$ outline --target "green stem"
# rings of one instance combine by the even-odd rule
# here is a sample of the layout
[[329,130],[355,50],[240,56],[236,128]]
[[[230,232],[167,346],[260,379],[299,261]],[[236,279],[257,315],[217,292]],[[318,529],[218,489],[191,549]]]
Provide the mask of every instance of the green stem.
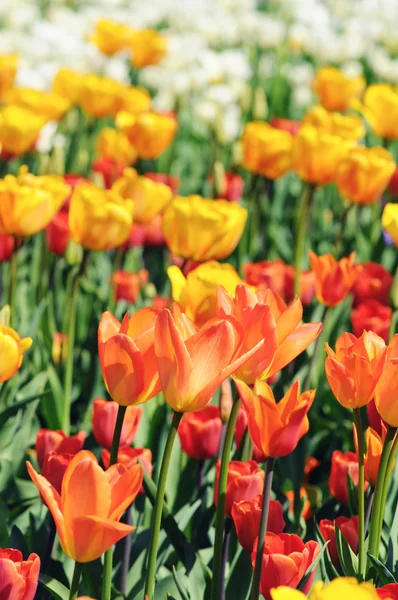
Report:
[[392,473],[398,450],[398,436],[395,436],[388,459],[382,495],[381,504],[382,509],[379,515],[379,527],[378,532],[379,540],[381,540],[384,517],[384,513],[387,496],[390,480]]
[[[323,345],[321,345],[321,339],[323,342],[326,336],[327,340],[327,332],[326,328],[328,316],[330,315],[331,311],[331,307],[324,307],[323,315],[321,319],[322,325],[322,329],[315,342],[314,350],[310,361],[307,375],[303,385],[302,392],[309,390],[311,385],[312,375],[315,364],[318,362],[317,359],[319,348],[321,346],[322,358],[324,362],[324,353]],[[318,381],[314,385],[316,389]],[[317,370],[319,374],[319,369],[317,369]]]
[[119,247],[116,251],[113,263],[112,274],[111,293],[108,305],[108,310],[112,313],[115,311],[117,299],[116,301],[116,284],[113,279],[114,274],[121,269],[123,261],[124,251],[123,247]]
[[[385,482],[391,448],[397,429],[394,427],[388,426],[385,440],[383,446],[376,483],[372,511],[371,516],[369,542],[368,550],[369,554],[378,558],[380,542],[381,530],[379,534],[379,521],[383,522],[384,513],[383,498],[383,490]],[[368,559],[367,567],[369,570],[370,562]]]
[[[16,305],[17,274],[18,252],[17,246],[15,247],[11,256],[10,263],[9,280],[8,299],[8,303],[10,307],[10,326],[12,327],[16,321],[15,317]],[[19,241],[15,238],[15,245]]]
[[304,248],[306,231],[309,211],[315,189],[313,185],[309,184],[304,187],[300,202],[299,213],[299,217],[297,229],[294,256],[295,275],[294,284],[294,296],[300,296],[300,278],[302,266],[302,259]]
[[72,286],[69,307],[70,318],[69,319],[67,349],[68,347],[66,362],[64,384],[63,426],[63,430],[68,436],[70,432],[70,417],[71,397],[73,378],[73,366],[74,350],[76,323],[77,299],[80,285],[80,281],[85,269],[88,255],[89,254],[85,253]]
[[154,595],[157,555],[159,536],[161,525],[162,512],[164,499],[167,476],[173,447],[177,432],[178,427],[182,417],[183,413],[174,412],[173,417],[165,447],[161,465],[157,493],[153,512],[152,521],[150,544],[148,552],[147,573],[146,578],[144,595],[146,600],[153,600]]
[[275,459],[270,456],[267,461],[267,467],[264,481],[263,498],[263,503],[258,538],[258,543],[257,548],[251,593],[251,600],[258,600],[260,596],[260,587],[262,567],[264,546],[267,528],[273,476]]
[[75,563],[72,580],[70,589],[69,600],[74,600],[78,597],[79,585],[82,570],[83,564],[78,562],[75,562]]
[[243,438],[241,442],[241,456],[240,460],[243,461],[251,460],[252,459],[253,451],[253,443],[250,437],[250,433],[249,432],[248,427],[247,427],[244,433]]
[[348,205],[350,206],[346,207],[341,216],[340,221],[340,225],[338,233],[336,237],[333,254],[333,256],[337,259],[339,254],[340,248],[341,243],[343,238],[344,232],[345,227],[348,215],[349,212],[353,205]]
[[221,596],[222,557],[226,495],[226,491],[228,475],[228,469],[235,427],[241,401],[236,395],[232,408],[227,427],[222,454],[219,478],[218,496],[217,503],[215,540],[214,549],[213,568],[212,587],[211,600],[218,600]]
[[358,534],[358,562],[359,569],[358,573],[361,580],[364,580],[366,568],[365,541],[365,494],[364,487],[365,483],[364,472],[364,436],[360,408],[356,408],[354,411],[355,424],[357,436],[358,450],[358,515],[359,519]]
[[[113,563],[113,548],[112,546],[105,552],[103,575],[102,600],[111,600],[112,569]],[[122,428],[127,406],[119,405],[118,410],[113,437],[110,456],[110,462],[109,466],[111,466],[117,462],[117,458]]]

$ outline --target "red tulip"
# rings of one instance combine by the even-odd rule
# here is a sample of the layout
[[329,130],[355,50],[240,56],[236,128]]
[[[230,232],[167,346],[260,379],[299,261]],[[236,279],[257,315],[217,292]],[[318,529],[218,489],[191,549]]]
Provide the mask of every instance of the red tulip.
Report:
[[[232,506],[231,514],[235,527],[238,540],[241,545],[246,552],[252,553],[254,543],[258,535],[262,511],[263,495],[261,494],[250,501],[245,501],[235,502]],[[282,506],[279,501],[271,499],[270,501],[267,527],[267,531],[278,534],[283,532],[285,525]]]
[[387,600],[398,600],[398,583],[391,583],[393,584],[388,584],[376,590],[379,597],[379,598]]
[[182,449],[191,458],[203,460],[212,458],[216,456],[220,443],[222,428],[222,422],[220,416],[220,411],[218,406],[210,405],[199,411],[185,414],[178,428],[178,433]]
[[[128,446],[120,446],[118,453],[117,462],[124,465],[129,469],[133,466],[139,464],[139,460],[147,474],[152,478],[152,451],[146,448],[132,448]],[[101,454],[102,461],[106,469],[108,469],[110,464],[110,450],[104,449]],[[142,485],[138,493],[140,494],[145,491]]]
[[[231,518],[232,506],[236,502],[253,500],[257,496],[263,492],[264,472],[254,460],[244,462],[238,461],[231,461],[228,466],[228,475],[226,492],[225,515]],[[216,481],[214,493],[214,503],[217,505],[220,468],[221,460],[216,462]]]
[[392,275],[381,265],[375,262],[368,262],[366,263],[360,263],[361,269],[360,275],[353,285],[352,291],[354,298],[354,307],[367,300],[372,299],[388,306],[389,300],[389,295],[393,280]]
[[358,337],[366,330],[371,331],[378,335],[388,344],[389,331],[392,315],[392,309],[388,306],[383,305],[379,301],[372,299],[368,299],[361,303],[351,312],[351,319],[354,335]]
[[338,517],[333,521],[326,519],[321,520],[319,524],[319,530],[326,543],[329,541],[328,548],[331,560],[337,568],[340,564],[335,533],[335,524],[353,551],[356,555],[358,544],[358,516],[356,515],[350,518],[344,517]]
[[119,270],[113,274],[113,280],[116,290],[116,300],[124,300],[130,303],[135,304],[139,298],[141,289],[148,281],[148,271],[145,269],[141,269],[138,273]]
[[62,257],[65,253],[71,236],[68,221],[68,212],[62,211],[57,213],[46,229],[46,238],[48,249],[55,254]]
[[[338,450],[335,450],[332,455],[332,464],[329,479],[329,487],[331,495],[337,500],[344,503],[348,503],[347,475],[351,478],[356,487],[358,484],[358,461],[356,453],[348,451],[344,453]],[[369,484],[365,481],[365,488],[366,490]]]
[[[235,443],[238,449],[242,442],[243,438],[248,426],[248,419],[246,411],[242,408],[240,408],[237,417],[234,436]],[[262,451],[262,450],[253,444],[253,459],[259,462],[263,462],[267,459],[266,455]]]
[[38,555],[33,553],[24,562],[22,554],[19,550],[11,549],[0,549],[0,596],[1,600],[34,600],[38,583],[38,579],[40,570],[40,559]]
[[15,242],[14,237],[9,235],[0,234],[0,263],[9,261],[12,255],[14,250]]
[[46,454],[51,451],[55,451],[58,453],[66,453],[74,455],[82,449],[86,436],[85,432],[82,431],[72,436],[67,436],[63,431],[59,430],[54,431],[49,429],[40,429],[37,434],[36,439],[36,445],[37,459],[40,467],[42,468]]
[[115,181],[123,175],[123,172],[126,167],[124,163],[117,162],[113,159],[109,157],[104,156],[96,159],[92,162],[91,168],[93,172],[101,174],[103,178],[104,184],[106,189],[110,189]]
[[61,494],[62,484],[65,472],[75,454],[61,453],[53,451],[46,453],[41,473],[51,484],[55,488],[59,494]]
[[162,183],[168,186],[172,191],[175,196],[178,193],[180,182],[179,178],[176,176],[160,173],[148,172],[143,175],[148,178],[157,183]]
[[[99,445],[109,450],[111,449],[119,405],[115,402],[106,400],[99,398],[95,398],[93,405],[92,428],[94,437]],[[133,405],[127,407],[123,423],[119,444],[122,446],[126,445],[129,446],[133,443],[143,412],[141,408]]]
[[384,422],[377,410],[374,400],[371,400],[366,406],[367,416],[370,427],[374,430],[381,436],[382,430],[382,425]]

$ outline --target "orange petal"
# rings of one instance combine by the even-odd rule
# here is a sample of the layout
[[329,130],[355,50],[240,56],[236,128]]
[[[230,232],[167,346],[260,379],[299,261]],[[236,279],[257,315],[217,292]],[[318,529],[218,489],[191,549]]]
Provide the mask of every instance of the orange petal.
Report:
[[119,463],[110,467],[105,473],[109,482],[111,493],[111,504],[109,514],[109,519],[117,521],[120,519],[123,513],[134,500],[141,488],[143,477],[143,471],[140,465],[134,465],[128,469],[125,465]]
[[303,311],[302,304],[299,298],[297,296],[294,300],[286,309],[276,320],[276,324],[278,336],[278,341],[280,345],[287,337],[290,334],[296,329],[300,322],[302,318]]
[[103,313],[100,321],[98,329],[98,344],[105,342],[118,333],[122,324],[108,311]]
[[73,551],[70,555],[74,560],[83,563],[90,562],[98,558],[119,540],[123,538],[135,529],[134,527],[96,516],[82,516],[74,519],[70,526],[70,534],[73,539]]
[[130,405],[136,402],[144,388],[144,375],[145,365],[141,354],[133,340],[126,335],[122,334],[117,334],[110,339],[104,344],[101,365],[102,373],[108,390],[113,400],[124,406]]
[[270,369],[266,374],[267,378],[280,370],[292,361],[314,341],[320,333],[322,328],[322,323],[310,323],[300,325],[284,340],[277,350]]

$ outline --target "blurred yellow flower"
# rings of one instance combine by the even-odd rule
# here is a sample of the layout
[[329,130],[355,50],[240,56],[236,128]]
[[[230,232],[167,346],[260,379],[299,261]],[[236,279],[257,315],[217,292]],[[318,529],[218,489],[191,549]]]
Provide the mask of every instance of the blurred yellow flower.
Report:
[[366,89],[362,105],[359,101],[353,104],[363,115],[369,123],[374,132],[380,137],[388,139],[398,139],[398,89],[388,84],[380,83],[371,85]]
[[78,104],[80,98],[83,76],[70,69],[64,68],[59,70],[53,81],[52,90],[53,92],[66,99],[73,105]]
[[133,202],[123,198],[113,190],[104,190],[91,183],[77,186],[74,190],[71,198],[69,214],[69,224],[72,240],[90,250],[108,250],[118,247],[128,239],[133,221]]
[[243,283],[239,275],[232,265],[226,263],[222,264],[215,261],[209,261],[200,265],[188,273],[187,278],[177,266],[170,266],[167,271],[172,287],[172,298],[180,304],[186,314],[200,326],[206,322],[207,320],[216,316],[217,285],[222,285],[232,297],[235,297],[236,286]]
[[321,67],[317,72],[313,84],[313,88],[321,103],[327,110],[334,111],[344,111],[348,109],[352,100],[361,96],[365,88],[366,84],[364,77],[360,76],[354,77],[349,77],[343,73],[340,69],[333,67]]
[[116,115],[120,108],[124,91],[124,86],[117,82],[107,77],[91,74],[83,77],[82,80],[79,101],[78,103],[85,113],[93,117],[100,118]]
[[369,204],[374,202],[379,199],[381,195],[386,188],[395,170],[395,163],[391,154],[386,149],[379,147],[355,147],[350,149],[338,166],[336,177],[336,183],[339,191],[342,196],[354,203],[363,204]]
[[239,243],[247,220],[247,210],[238,204],[222,200],[209,200],[196,195],[186,197],[176,196],[164,211],[162,229],[167,245],[172,253],[185,258],[197,261],[203,261],[213,259],[223,259],[229,256]]
[[124,111],[117,114],[116,125],[127,134],[131,143],[135,146],[140,157],[147,159],[152,159],[157,158],[163,153],[173,140],[177,130],[177,122],[174,117],[153,112],[140,113],[137,117]]
[[121,100],[120,112],[124,111],[132,115],[136,116],[143,112],[149,111],[151,106],[151,97],[149,93],[145,89],[140,87],[129,86],[124,89]]
[[270,179],[276,179],[284,175],[291,168],[291,153],[293,137],[288,132],[275,128],[264,122],[254,121],[246,125],[241,140],[243,148],[243,166],[248,170],[255,173],[260,174]]
[[339,136],[344,139],[348,140],[357,141],[361,139],[365,136],[365,128],[361,118],[354,115],[343,115],[338,112],[329,112],[323,107],[318,105],[309,109],[303,118],[303,124],[308,123],[329,132],[330,134]]
[[6,106],[0,112],[0,143],[2,151],[12,155],[20,155],[32,149],[39,135],[41,129],[45,123],[43,117],[36,115],[31,111],[18,106]]
[[14,376],[19,369],[23,361],[23,355],[32,346],[32,338],[21,338],[16,331],[9,327],[0,325],[0,383],[2,383]]
[[102,53],[111,56],[127,47],[134,31],[133,29],[125,25],[113,21],[102,19],[96,23],[94,32],[90,39],[99,49]]
[[157,214],[161,213],[170,202],[172,198],[172,192],[169,186],[162,183],[158,183],[144,176],[138,176],[134,169],[125,169],[122,177],[113,184],[112,189],[124,198],[128,198],[132,200],[134,204],[133,218],[136,223],[142,224],[151,221]]
[[46,122],[54,120],[59,121],[71,106],[69,100],[53,92],[49,93],[37,90],[25,88],[14,88],[9,91],[6,99],[8,104],[21,107],[29,110],[36,115],[42,117]]
[[137,158],[137,152],[130,142],[126,134],[122,131],[114,129],[110,127],[103,128],[97,138],[95,146],[97,155],[101,157],[106,157],[111,159],[117,163],[121,163],[127,166],[133,164]]
[[398,204],[387,203],[384,208],[382,216],[382,226],[385,231],[391,236],[396,246],[398,246]]
[[134,32],[130,41],[130,47],[132,51],[132,56],[131,61],[134,68],[142,68],[151,65],[156,65],[163,59],[167,52],[167,38],[156,30],[150,29],[143,30]]
[[339,137],[306,122],[301,128],[293,140],[292,155],[292,168],[302,180],[317,185],[325,185],[334,181],[336,176],[337,168],[341,160],[347,153],[354,143]]
[[3,99],[4,97],[11,88],[14,82],[18,66],[19,60],[18,56],[14,55],[0,55],[0,99]]

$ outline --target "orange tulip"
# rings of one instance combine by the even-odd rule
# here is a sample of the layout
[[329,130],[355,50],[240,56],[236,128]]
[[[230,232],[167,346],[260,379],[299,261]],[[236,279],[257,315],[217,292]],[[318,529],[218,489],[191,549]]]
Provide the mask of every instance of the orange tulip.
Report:
[[313,86],[315,92],[324,106],[329,110],[345,111],[349,107],[352,100],[361,96],[366,86],[366,82],[363,76],[349,77],[343,72],[335,67],[326,66],[321,68],[317,71]]
[[178,126],[176,119],[172,116],[148,111],[140,114],[137,116],[125,111],[120,111],[117,116],[116,121],[116,126],[125,132],[141,158],[148,159],[158,158],[172,142],[175,136]]
[[377,410],[382,419],[389,425],[393,427],[398,427],[398,406],[395,400],[398,389],[398,368],[397,351],[398,335],[394,335],[387,349],[386,357],[386,361],[383,366],[381,375],[377,383],[374,397]]
[[234,372],[234,377],[252,385],[257,378],[265,379],[270,377],[293,360],[313,342],[321,331],[321,323],[300,324],[302,316],[302,302],[297,298],[288,307],[279,295],[268,289],[259,291],[255,293],[246,286],[240,285],[236,288],[234,300],[220,285],[218,291],[218,310],[217,315],[222,318],[233,318],[241,323],[244,331],[244,337],[240,352],[240,356],[246,353],[256,344],[256,350],[250,359]]
[[26,561],[23,560],[22,554],[19,550],[9,548],[5,549],[0,549],[0,598],[3,600],[34,600],[38,583],[38,579],[40,571],[40,559],[38,555],[34,553],[30,554]]
[[[94,437],[99,445],[110,450],[112,445],[113,437],[118,411],[118,403],[99,398],[95,398],[93,405],[92,428]],[[119,444],[120,446],[132,444],[136,435],[143,413],[141,407],[129,406],[125,413]]]
[[359,274],[361,267],[358,265],[354,265],[355,253],[351,253],[348,257],[343,258],[338,261],[330,254],[319,256],[309,250],[309,256],[312,269],[315,275],[315,291],[318,301],[327,306],[335,306],[344,300],[352,288]]
[[[121,446],[118,451],[117,462],[125,466],[129,469],[140,462],[145,472],[152,478],[152,451],[146,448],[134,448],[127,446]],[[110,450],[104,449],[101,454],[101,458],[105,468],[109,468],[110,462]],[[144,492],[144,487],[141,486],[138,493],[141,494]]]
[[381,436],[374,430],[370,426],[366,431],[366,447],[367,451],[364,457],[365,465],[365,479],[373,486],[375,486],[383,447],[387,431],[387,429],[383,423],[381,424],[382,430],[382,434]]
[[145,269],[140,269],[138,273],[132,272],[133,273],[121,270],[115,272],[112,279],[115,286],[115,290],[116,300],[124,300],[135,305],[140,296],[141,288],[147,284],[148,280],[148,271]]
[[155,323],[160,310],[147,307],[137,311],[129,318],[127,312],[121,324],[110,312],[103,313],[98,330],[98,349],[102,373],[107,390],[114,401],[124,406],[146,402],[160,391],[160,387],[154,349],[154,341]]
[[106,471],[102,470],[93,454],[88,451],[80,451],[72,460],[65,472],[60,495],[55,489],[43,476],[38,474],[29,462],[26,463],[29,474],[53,516],[61,545],[65,553],[75,561],[83,563],[95,560],[114,544],[131,532],[135,528],[119,522],[121,516],[134,500],[141,486],[143,477],[142,469],[139,465],[128,468],[121,464],[115,464]]
[[159,32],[153,29],[144,29],[133,33],[130,39],[130,45],[132,52],[131,62],[134,68],[139,69],[151,65],[156,65],[163,59],[167,52],[167,38]]
[[336,351],[332,350],[328,344],[324,345],[327,355],[325,366],[326,375],[331,389],[336,398],[344,407],[354,409],[366,405],[374,397],[376,384],[379,380],[382,371],[386,353],[386,348],[384,340],[374,333],[365,331],[358,339],[351,333],[344,333],[340,335],[336,343]]
[[[243,500],[238,502],[234,502],[232,506],[231,514],[235,527],[238,540],[241,545],[246,552],[251,553],[253,549],[254,542],[258,535],[262,511],[263,501],[263,496],[261,493],[252,500]],[[285,522],[283,516],[283,508],[280,502],[276,500],[270,499],[267,531],[278,534],[283,532],[285,526]]]

